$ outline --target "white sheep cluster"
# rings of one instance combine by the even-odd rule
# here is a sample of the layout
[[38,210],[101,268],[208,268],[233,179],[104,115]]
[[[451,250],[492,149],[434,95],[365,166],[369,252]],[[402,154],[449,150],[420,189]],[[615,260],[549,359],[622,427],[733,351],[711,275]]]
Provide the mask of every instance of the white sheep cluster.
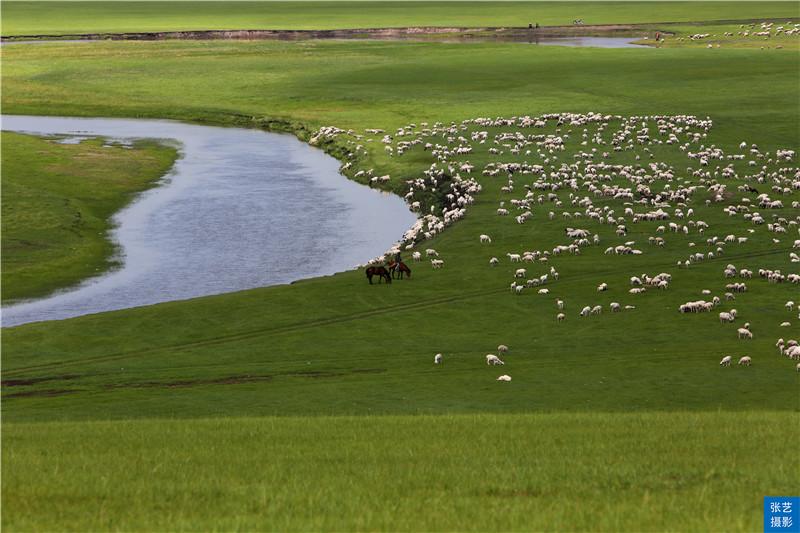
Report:
[[[448,226],[464,218],[484,186],[500,193],[500,205],[493,208],[501,225],[510,224],[508,233],[517,235],[530,230],[529,238],[511,241],[500,230],[473,235],[475,245],[498,278],[506,277],[515,296],[556,294],[562,264],[584,254],[606,254],[627,273],[639,271],[643,255],[654,265],[658,254],[669,252],[680,258],[676,275],[681,280],[686,268],[710,270],[721,257],[751,257],[752,252],[774,250],[782,253],[760,255],[758,273],[744,265],[729,264],[722,270],[729,283],[724,286],[724,300],[732,301],[746,292],[759,290],[760,282],[800,284],[800,273],[788,271],[787,263],[800,263],[800,239],[785,239],[800,229],[800,202],[792,198],[800,189],[800,174],[794,149],[783,147],[766,149],[747,141],[727,148],[710,143],[711,119],[689,115],[650,115],[626,117],[599,113],[560,113],[537,116],[479,117],[458,122],[409,124],[391,133],[378,129],[365,130],[365,136],[333,127],[322,128],[314,137],[323,148],[333,143],[348,145],[348,174],[380,188],[406,188],[405,200],[419,218],[398,243],[376,261],[383,261],[395,250],[412,250],[414,262],[428,258],[435,269],[443,268],[444,259],[415,249],[425,240],[437,237]],[[390,157],[430,156],[430,166],[414,179],[404,180],[373,168],[357,168],[366,156],[362,147],[371,142],[384,144]],[[670,289],[673,275],[663,272],[655,276],[644,274],[630,277],[629,294],[643,295],[641,302],[656,302],[655,289]],[[721,304],[722,290],[715,296],[710,284],[704,300],[688,301],[678,307],[681,313],[706,313]],[[615,312],[636,307],[608,301],[581,308],[581,316],[598,315],[605,309]],[[593,279],[597,292],[615,296],[627,278]],[[700,216],[712,211],[745,222],[737,233],[717,226],[716,219]],[[687,166],[658,160],[658,156],[668,145],[686,157]],[[540,236],[539,227],[556,224],[559,237],[547,243]],[[718,314],[724,325],[736,321],[735,309]],[[555,318],[560,323],[567,318],[562,306]]]

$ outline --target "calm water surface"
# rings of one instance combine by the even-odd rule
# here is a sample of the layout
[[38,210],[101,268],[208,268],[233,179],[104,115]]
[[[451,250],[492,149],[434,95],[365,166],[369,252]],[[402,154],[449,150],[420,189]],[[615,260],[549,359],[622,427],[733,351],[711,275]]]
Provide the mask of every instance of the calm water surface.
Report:
[[359,185],[338,174],[339,161],[291,136],[247,129],[200,126],[169,121],[15,116],[2,116],[2,129],[41,135],[100,136],[115,139],[158,138],[180,143],[181,156],[161,186],[147,191],[114,217],[113,239],[120,245],[123,267],[88,281],[75,288],[52,296],[2,308],[2,323],[4,327],[37,321],[57,319],[278,284],[344,271],[386,251],[416,220],[401,198]]

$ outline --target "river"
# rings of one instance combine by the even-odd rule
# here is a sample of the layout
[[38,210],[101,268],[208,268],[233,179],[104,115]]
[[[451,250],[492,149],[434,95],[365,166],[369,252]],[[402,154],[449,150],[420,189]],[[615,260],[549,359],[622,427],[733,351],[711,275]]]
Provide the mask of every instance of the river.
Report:
[[2,326],[65,318],[285,283],[345,271],[386,251],[417,220],[400,197],[357,184],[338,173],[339,161],[291,136],[250,129],[202,126],[162,120],[152,120],[15,116],[3,115],[1,129],[38,135],[59,135],[118,139],[155,138],[180,143],[180,157],[159,186],[147,191],[115,215],[111,238],[119,245],[122,267],[86,281],[77,287],[43,298],[2,308]]

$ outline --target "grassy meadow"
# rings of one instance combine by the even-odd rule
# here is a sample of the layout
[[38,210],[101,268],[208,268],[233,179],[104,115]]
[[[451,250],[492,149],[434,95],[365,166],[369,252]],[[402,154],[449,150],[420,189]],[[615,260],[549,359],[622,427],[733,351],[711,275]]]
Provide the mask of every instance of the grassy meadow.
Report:
[[172,165],[177,153],[175,149],[149,141],[139,141],[129,147],[107,143],[102,139],[91,139],[75,144],[61,144],[57,140],[4,132],[2,138],[2,297],[4,302],[45,295],[56,289],[66,287],[114,266],[114,245],[106,238],[111,224],[110,217],[130,200],[133,195],[156,184]]
[[[59,529],[192,530],[708,530],[749,531],[760,527],[762,496],[796,492],[800,372],[774,348],[777,337],[797,338],[797,319],[782,303],[800,299],[799,286],[754,279],[733,304],[756,335],[750,342],[736,339],[736,325],[720,325],[716,313],[683,315],[678,305],[701,298],[701,288],[722,296],[724,265],[798,272],[788,258],[795,229],[775,244],[767,230],[728,216],[702,192],[689,204],[711,227],[704,235],[665,234],[665,248],[647,246],[659,222],[630,223],[627,237],[588,219],[565,221],[562,211],[576,211],[565,189],[557,192],[565,207],[536,206],[534,220],[522,225],[494,214],[500,202],[525,195],[520,176],[513,196],[501,191],[507,178],[476,175],[483,188],[463,219],[418,248],[436,248],[447,265],[441,270],[409,261],[414,278],[370,287],[360,270],[275,287],[3,329],[3,526],[11,530]],[[393,131],[406,124],[513,115],[593,111],[619,115],[694,114],[715,122],[704,142],[734,153],[742,140],[768,150],[800,148],[800,59],[796,50],[743,48],[579,49],[494,43],[302,42],[168,42],[16,45],[2,48],[3,112],[16,114],[151,117],[292,131],[307,140],[320,126]],[[538,275],[554,265],[562,275],[546,295],[509,293],[513,271],[504,254],[565,244],[564,226],[585,227],[599,234],[603,244],[529,268]],[[420,146],[390,158],[376,135],[346,174],[369,168],[393,176],[387,188],[404,193],[404,180],[418,177],[434,160]],[[794,4],[658,4],[649,20],[701,20],[787,16]],[[680,270],[675,264],[711,235],[744,234],[755,229],[746,243],[729,246],[722,256]],[[16,3],[4,13],[3,32],[85,27],[84,23],[13,16],[35,4]],[[630,275],[672,273],[670,290],[628,295]],[[686,166],[698,166],[676,147],[657,146],[650,153],[690,181]],[[637,306],[635,310],[581,319],[580,307],[614,301]],[[606,22],[632,20],[648,6],[629,3],[602,11]],[[474,153],[456,158],[482,169],[491,160],[522,161],[526,156],[500,158],[477,146]],[[646,252],[640,256],[607,256],[602,249],[631,240]],[[511,347],[503,368],[487,367],[483,357],[502,343]],[[797,217],[795,189],[767,216]],[[718,367],[724,354],[751,355],[752,367]],[[280,9],[282,4],[248,5],[230,13],[258,25],[247,9]],[[108,3],[67,12],[88,21]],[[610,155],[611,163],[636,164],[633,151]],[[728,203],[754,197],[730,183]],[[350,147],[341,138],[325,148],[341,157]],[[557,323],[555,298],[565,299],[567,320]],[[436,4],[421,4],[407,16],[425,17]],[[580,131],[559,160],[572,162]],[[594,200],[622,213],[621,200]],[[362,13],[340,12],[367,21],[372,4]],[[140,30],[167,23],[150,17]],[[494,381],[503,372],[514,377],[509,384]],[[735,163],[738,173],[752,172],[744,161]],[[481,233],[491,234],[492,244],[478,244]],[[14,150],[8,156],[23,161],[30,155]],[[504,260],[496,269],[487,264],[493,255]],[[444,364],[433,366],[436,352],[444,353]],[[165,14],[184,7],[165,4]],[[471,13],[448,10],[455,19]],[[763,163],[774,172],[782,163]],[[605,280],[609,292],[595,290]]]
[[792,2],[602,2],[406,2],[400,1],[368,2],[257,2],[221,1],[195,2],[144,2],[99,1],[95,2],[41,1],[5,1],[3,8],[2,35],[57,35],[62,34],[231,29],[334,29],[425,26],[450,27],[519,27],[534,23],[542,25],[571,25],[574,19],[582,18],[586,24],[624,24],[794,17],[800,16],[796,4]]
[[[754,531],[760,528],[762,494],[789,494],[796,490],[796,462],[789,461],[799,434],[790,414],[760,411],[735,413],[557,414],[387,417],[299,417],[5,424],[3,462],[25,468],[6,467],[3,478],[3,528],[9,531],[58,530],[191,531],[203,530],[248,531],[442,531],[590,531],[653,530]],[[95,505],[89,513],[82,502]]]

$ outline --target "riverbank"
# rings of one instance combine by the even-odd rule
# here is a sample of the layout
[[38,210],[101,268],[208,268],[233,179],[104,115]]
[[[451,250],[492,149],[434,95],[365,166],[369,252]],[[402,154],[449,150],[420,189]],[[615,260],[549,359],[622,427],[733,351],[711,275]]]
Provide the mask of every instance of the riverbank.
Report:
[[616,24],[612,25],[577,25],[526,27],[430,27],[374,28],[320,30],[281,30],[247,29],[108,33],[44,34],[9,36],[2,36],[3,42],[50,41],[56,40],[73,41],[121,40],[126,41],[193,40],[286,40],[331,39],[416,40],[530,42],[572,37],[624,37],[637,38],[652,37],[657,33],[668,34],[668,31],[648,26]]
[[[113,214],[114,229],[110,237],[119,248],[120,264],[112,273],[96,276],[72,290],[46,298],[3,308],[3,326],[57,319],[287,283],[348,270],[388,250],[417,219],[400,197],[386,195],[343,178],[339,173],[339,161],[290,136],[249,129],[192,125],[169,121],[20,116],[2,116],[4,129],[49,135],[98,136],[116,139],[138,139],[156,136],[181,145],[181,155],[160,187],[138,196],[135,202]],[[12,158],[13,148],[7,158],[24,167],[26,157]],[[69,183],[57,181],[57,185],[69,191]],[[326,251],[339,250],[334,256]]]
[[57,138],[43,138],[3,131],[2,136],[2,300],[4,305],[14,301],[43,296],[119,266],[118,248],[109,238],[113,215],[140,193],[157,185],[178,158],[178,149],[153,141],[142,140],[126,145],[95,138],[72,144],[65,144]]

